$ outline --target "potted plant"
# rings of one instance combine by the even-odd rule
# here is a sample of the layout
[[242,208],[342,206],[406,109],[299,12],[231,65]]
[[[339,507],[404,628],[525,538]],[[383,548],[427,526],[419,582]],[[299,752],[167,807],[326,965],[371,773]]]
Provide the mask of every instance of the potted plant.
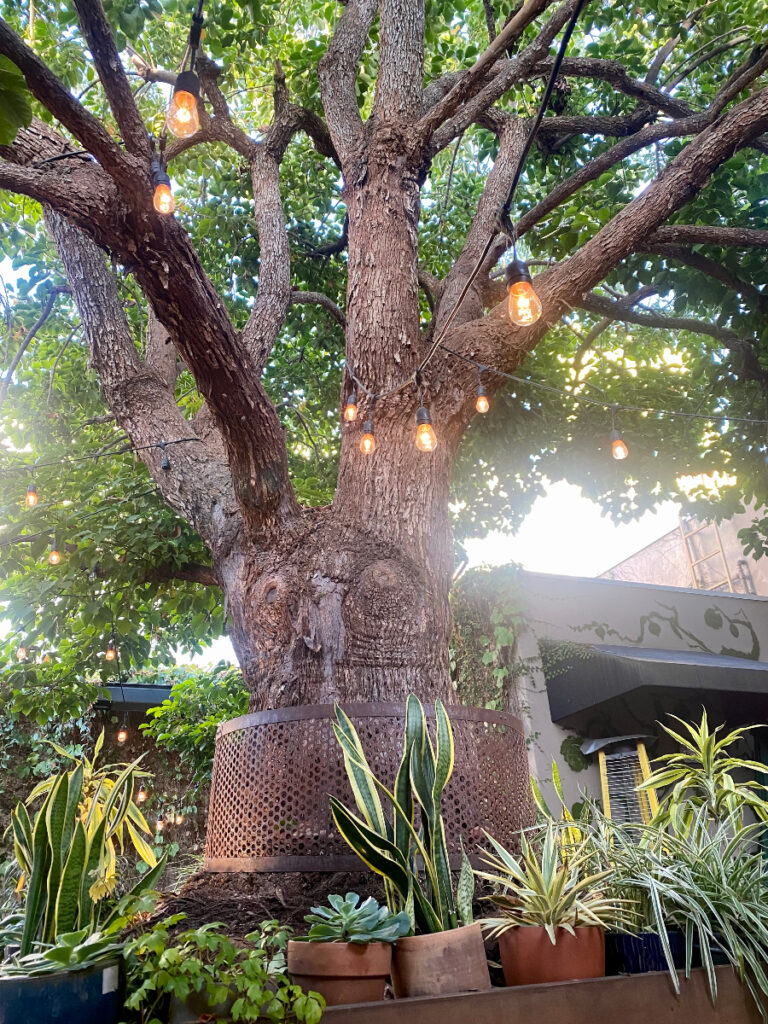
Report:
[[[342,709],[336,705],[335,735],[341,746],[359,817],[332,796],[331,804],[334,820],[342,836],[367,866],[383,877],[387,904],[393,914],[408,913],[412,934],[397,940],[392,959],[392,982],[396,998],[490,989],[490,980],[480,925],[473,924],[474,875],[462,848],[460,876],[454,889],[441,810],[442,794],[452,774],[454,759],[453,735],[447,713],[439,699],[435,706],[435,746],[428,733],[424,708],[412,693],[406,703],[403,754],[391,792],[371,771],[354,726]],[[392,821],[384,814],[384,803],[392,810]],[[420,814],[420,828],[416,822],[416,808]]]
[[371,897],[361,903],[358,894],[350,892],[344,897],[330,894],[327,906],[313,907],[305,919],[311,925],[308,936],[288,941],[288,973],[301,988],[318,991],[329,1005],[369,1002],[383,999],[386,981],[391,969],[393,943],[410,933],[411,927],[409,915],[404,911],[394,914]]
[[[0,968],[0,1007],[24,1006],[24,1013],[8,1019],[35,1019],[36,1024],[50,1024],[77,1019],[80,1024],[108,1024],[119,1011],[120,958],[115,958],[119,949],[108,928],[117,911],[108,898],[117,884],[115,844],[120,843],[124,827],[146,847],[137,830],[150,831],[132,797],[139,761],[102,770],[97,785],[88,774],[93,762],[79,762],[72,771],[60,774],[32,796],[44,795],[43,802],[31,818],[24,804],[17,805],[10,820],[23,900],[23,910],[0,923],[0,934],[7,956]],[[131,894],[151,889],[166,865],[152,856],[153,865],[134,887]]]
[[482,860],[493,870],[477,872],[478,876],[491,883],[495,890],[489,898],[500,915],[482,922],[492,939],[498,938],[506,985],[521,985],[599,977],[605,974],[605,928],[616,921],[622,910],[621,901],[605,894],[605,884],[610,875],[610,870],[591,871],[593,856],[587,845],[588,839],[571,825],[564,827],[550,821],[532,837],[521,836],[522,853],[518,859],[488,834],[492,851],[483,853]]

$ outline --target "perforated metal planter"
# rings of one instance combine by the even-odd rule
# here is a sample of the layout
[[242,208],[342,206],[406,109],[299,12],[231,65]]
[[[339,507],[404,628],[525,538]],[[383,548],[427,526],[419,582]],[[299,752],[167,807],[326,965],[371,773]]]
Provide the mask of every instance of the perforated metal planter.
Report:
[[[222,724],[218,729],[205,856],[205,870],[220,872],[253,871],[342,871],[359,869],[360,864],[334,828],[328,798],[332,794],[351,804],[353,800],[339,748],[332,730],[333,706],[325,705],[292,707],[250,714]],[[449,707],[455,740],[455,769],[444,796],[443,805],[450,851],[458,854],[460,833],[470,854],[484,839],[484,828],[505,844],[514,846],[519,829],[530,824],[533,816],[523,724],[514,715],[458,706]],[[390,786],[402,753],[404,705],[397,703],[343,705],[358,731],[373,771]]]

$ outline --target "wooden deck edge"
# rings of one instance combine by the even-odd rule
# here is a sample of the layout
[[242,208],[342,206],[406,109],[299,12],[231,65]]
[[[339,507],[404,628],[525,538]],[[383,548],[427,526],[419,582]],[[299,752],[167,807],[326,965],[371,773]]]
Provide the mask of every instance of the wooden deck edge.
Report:
[[329,1024],[506,1024],[511,1021],[532,1024],[631,1024],[760,1024],[760,1013],[730,967],[716,969],[718,996],[715,1006],[711,1000],[705,972],[701,969],[693,971],[690,979],[680,978],[680,995],[676,996],[670,977],[663,973],[497,989],[487,992],[388,1001],[328,1008],[323,1018]]

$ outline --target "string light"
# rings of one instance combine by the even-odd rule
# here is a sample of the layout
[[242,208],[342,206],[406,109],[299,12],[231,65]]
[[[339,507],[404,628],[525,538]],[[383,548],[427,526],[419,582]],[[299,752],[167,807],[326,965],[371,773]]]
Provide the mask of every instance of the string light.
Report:
[[171,181],[160,160],[157,156],[153,156],[150,167],[154,189],[153,202],[154,209],[160,214],[171,215],[175,209],[175,200],[171,190]]
[[161,834],[164,830],[165,826],[165,822],[162,816],[159,816],[156,822],[156,832]]
[[356,420],[358,412],[357,403],[357,397],[354,388],[350,393],[344,408],[343,415],[345,421],[352,422]]
[[46,653],[43,658],[42,660],[43,664],[50,664],[52,659],[48,653]]
[[611,443],[611,453],[613,458],[618,461],[626,459],[629,454],[629,449],[616,426],[615,419],[615,407],[611,407],[611,433],[610,437]]
[[175,819],[175,825],[179,825],[183,824],[184,820],[184,815],[180,812],[176,814]]
[[417,426],[415,443],[418,450],[425,452],[433,452],[437,446],[437,438],[431,420],[429,412],[423,405],[420,405],[416,413],[416,420]]
[[363,435],[360,441],[360,450],[363,454],[368,455],[372,454],[376,449],[377,443],[375,438],[372,419],[368,419],[364,424],[363,429]]
[[177,137],[186,138],[194,134],[199,128],[199,121],[198,104],[200,96],[200,83],[197,75],[192,69],[180,73],[177,77],[173,90],[167,118],[167,125],[170,132]]
[[128,738],[129,732],[127,717],[127,712],[123,718],[122,722],[116,736],[117,744],[124,745]]
[[28,486],[25,502],[28,507],[35,507],[38,503],[38,493],[33,479]]
[[22,644],[20,644],[17,650],[16,655],[18,661],[22,662],[27,660],[28,654],[26,647]]
[[161,449],[162,455],[160,467],[162,471],[170,471],[171,467],[170,460],[166,451],[166,446],[164,443],[160,443],[159,448]]
[[56,535],[54,533],[50,551],[48,557],[49,564],[54,565],[54,566],[60,564],[62,557],[58,547]]
[[114,641],[111,641],[107,647],[104,656],[105,660],[110,662],[116,660],[117,656],[117,649]]
[[484,415],[489,411],[490,405],[486,392],[486,390],[482,382],[481,374],[479,371],[478,378],[477,396],[475,406],[477,412]]
[[506,282],[508,289],[508,306],[509,316],[513,323],[519,326],[530,326],[540,318],[542,311],[541,303],[533,287],[533,281],[527,264],[516,256],[506,269]]
[[139,787],[136,798],[136,804],[142,804],[146,802],[147,796],[147,792],[143,784]]

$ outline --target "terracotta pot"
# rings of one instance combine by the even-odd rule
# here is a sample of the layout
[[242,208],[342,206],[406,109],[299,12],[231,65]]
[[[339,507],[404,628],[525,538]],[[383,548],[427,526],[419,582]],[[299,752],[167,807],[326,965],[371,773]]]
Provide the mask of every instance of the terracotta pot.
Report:
[[491,986],[481,927],[479,923],[444,932],[408,937],[397,940],[392,963],[392,983],[396,998],[437,995],[461,992],[489,990]]
[[522,926],[511,928],[501,934],[499,941],[501,960],[505,981],[508,986],[533,984],[601,977],[605,976],[605,935],[602,928],[590,926],[575,928],[575,935],[562,928],[555,928],[556,944],[552,944],[544,927],[530,927]]
[[331,942],[306,942],[292,940],[288,941],[287,970],[294,983],[300,985],[305,991],[312,990],[320,993],[329,1005],[352,1004],[382,1000],[392,961],[392,944],[380,942],[366,944]]

